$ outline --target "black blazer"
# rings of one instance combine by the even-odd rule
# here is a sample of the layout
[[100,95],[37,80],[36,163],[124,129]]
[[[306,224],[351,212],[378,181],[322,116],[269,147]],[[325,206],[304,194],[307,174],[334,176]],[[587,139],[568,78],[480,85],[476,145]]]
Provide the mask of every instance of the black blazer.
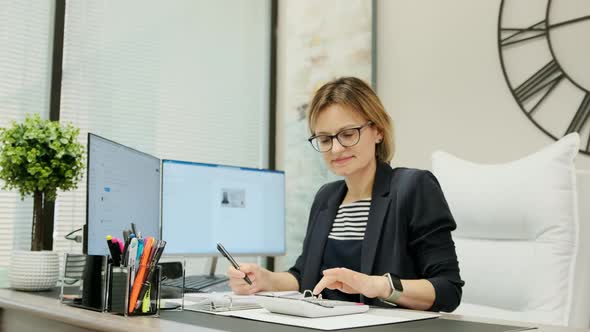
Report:
[[[460,304],[463,282],[460,277],[457,258],[451,232],[456,226],[440,186],[433,174],[427,171],[404,168],[392,168],[387,164],[378,162],[372,193],[372,201],[361,251],[361,272],[370,275],[382,275],[389,272],[403,279],[427,279],[433,284],[436,296],[434,303],[430,310],[451,312]],[[311,209],[302,251],[295,264],[289,271],[299,282],[300,291],[313,288],[321,278],[321,267],[325,245],[339,206],[347,193],[347,185],[341,180],[323,185],[316,195]],[[380,301],[360,296],[363,302],[375,305],[385,305]]]

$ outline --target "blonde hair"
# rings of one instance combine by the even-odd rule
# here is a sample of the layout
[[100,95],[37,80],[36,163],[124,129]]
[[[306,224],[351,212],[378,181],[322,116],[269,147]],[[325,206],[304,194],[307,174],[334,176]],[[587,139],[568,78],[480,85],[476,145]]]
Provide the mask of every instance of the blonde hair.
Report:
[[380,100],[370,86],[360,79],[353,77],[342,77],[329,82],[323,85],[315,94],[309,107],[307,115],[308,125],[312,136],[315,134],[315,123],[320,112],[331,105],[336,104],[348,107],[354,111],[358,112],[375,126],[381,133],[383,137],[382,141],[376,145],[376,156],[378,160],[388,163],[392,160],[395,150],[393,135],[393,122],[391,118],[385,110]]

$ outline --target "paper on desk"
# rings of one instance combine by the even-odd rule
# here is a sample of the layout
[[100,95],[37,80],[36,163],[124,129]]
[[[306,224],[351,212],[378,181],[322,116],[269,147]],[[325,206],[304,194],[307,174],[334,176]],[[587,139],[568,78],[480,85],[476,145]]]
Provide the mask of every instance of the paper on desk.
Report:
[[371,308],[367,313],[356,314],[341,316],[337,316],[314,318],[309,318],[285,315],[272,313],[265,309],[260,309],[220,313],[222,315],[231,316],[274,323],[288,325],[325,330],[332,330],[361,327],[390,324],[427,319],[439,317],[439,314],[432,313],[404,311],[395,309],[375,309]]

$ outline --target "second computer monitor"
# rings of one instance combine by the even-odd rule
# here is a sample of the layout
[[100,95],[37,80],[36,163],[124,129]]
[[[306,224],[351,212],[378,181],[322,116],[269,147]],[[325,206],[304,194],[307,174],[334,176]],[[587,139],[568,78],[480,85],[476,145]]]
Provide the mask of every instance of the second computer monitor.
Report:
[[167,241],[166,253],[188,255],[217,255],[216,243],[221,242],[232,255],[280,255],[285,253],[285,172],[169,160],[162,160],[162,239]]

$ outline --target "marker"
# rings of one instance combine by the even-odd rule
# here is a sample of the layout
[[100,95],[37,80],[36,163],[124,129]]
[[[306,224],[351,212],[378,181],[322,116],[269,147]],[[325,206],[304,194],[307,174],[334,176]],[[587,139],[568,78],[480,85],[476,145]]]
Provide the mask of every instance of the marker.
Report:
[[113,262],[113,266],[120,266],[120,253],[118,244],[113,240],[117,240],[110,235],[107,235],[106,239]]
[[122,240],[118,238],[114,237],[112,239],[113,242],[116,242],[119,248],[119,252],[120,254],[124,252],[124,244]]

